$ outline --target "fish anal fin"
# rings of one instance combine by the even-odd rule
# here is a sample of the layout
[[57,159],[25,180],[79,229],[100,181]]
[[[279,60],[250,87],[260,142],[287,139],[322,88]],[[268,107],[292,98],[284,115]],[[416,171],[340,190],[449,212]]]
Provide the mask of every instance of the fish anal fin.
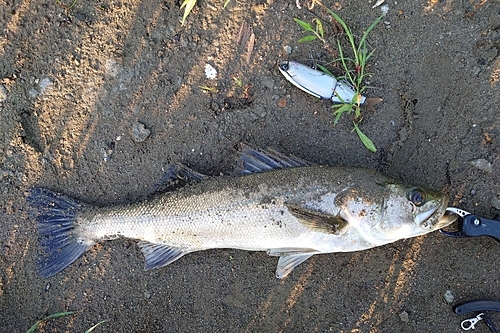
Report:
[[268,255],[273,256],[279,256],[278,265],[276,271],[276,277],[281,279],[285,277],[297,266],[315,254],[319,253],[317,250],[305,248],[278,248],[267,250]]
[[276,277],[280,279],[285,277],[297,266],[315,254],[316,253],[299,253],[295,254],[291,254],[285,255],[280,256],[277,267],[276,272]]
[[345,219],[338,215],[331,215],[310,209],[302,207],[290,205],[287,205],[289,212],[298,219],[301,223],[309,228],[319,231],[321,231],[332,234],[340,234],[342,231],[349,224]]
[[173,262],[189,252],[185,250],[169,246],[164,244],[152,243],[144,241],[141,241],[137,243],[145,257],[145,270],[162,267],[167,265]]

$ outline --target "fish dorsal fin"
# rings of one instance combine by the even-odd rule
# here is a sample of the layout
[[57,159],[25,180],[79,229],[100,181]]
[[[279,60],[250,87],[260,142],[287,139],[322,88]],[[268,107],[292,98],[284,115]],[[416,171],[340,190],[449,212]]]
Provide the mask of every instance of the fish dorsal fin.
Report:
[[309,228],[319,231],[325,232],[331,234],[340,234],[344,230],[348,223],[346,220],[338,215],[335,216],[327,214],[310,209],[302,207],[290,205],[287,205],[289,212],[298,219],[301,223]]
[[241,175],[266,171],[270,170],[288,168],[312,165],[312,164],[297,157],[293,156],[286,156],[272,149],[262,150],[252,148],[248,146],[244,145],[240,154],[238,164],[234,172]]
[[199,173],[180,163],[171,164],[163,174],[161,178],[154,186],[155,192],[163,192],[167,191],[171,189],[182,187],[191,182],[196,182],[208,178],[206,175]]
[[173,262],[189,252],[163,244],[152,243],[144,241],[140,241],[138,244],[145,257],[145,270],[162,267],[167,265]]

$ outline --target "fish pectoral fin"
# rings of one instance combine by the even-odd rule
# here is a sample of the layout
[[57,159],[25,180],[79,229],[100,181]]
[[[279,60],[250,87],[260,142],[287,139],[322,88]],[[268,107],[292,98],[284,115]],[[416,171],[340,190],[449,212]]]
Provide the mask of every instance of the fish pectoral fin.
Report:
[[319,231],[325,232],[331,234],[339,234],[346,227],[348,223],[345,219],[338,215],[334,216],[310,209],[292,205],[287,205],[289,212],[298,219],[301,223],[309,228]]
[[289,254],[280,256],[277,267],[276,272],[276,277],[280,279],[285,277],[297,266],[318,252],[308,253]]
[[169,246],[164,244],[152,243],[144,241],[141,241],[137,243],[145,257],[145,270],[162,267],[167,265],[173,262],[189,252],[185,250]]
[[320,253],[316,250],[307,248],[277,248],[275,249],[269,249],[266,251],[268,255],[273,256],[287,256],[305,254],[313,254]]

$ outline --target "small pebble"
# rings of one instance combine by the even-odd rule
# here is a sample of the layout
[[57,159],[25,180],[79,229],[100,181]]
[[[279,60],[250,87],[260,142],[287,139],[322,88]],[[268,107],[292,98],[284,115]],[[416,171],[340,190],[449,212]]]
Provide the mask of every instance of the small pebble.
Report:
[[211,65],[210,64],[206,64],[205,67],[205,74],[207,79],[212,79],[212,80],[216,78],[217,74],[217,70]]
[[409,322],[409,316],[407,312],[405,311],[404,311],[399,314],[399,315],[401,322]]
[[7,94],[8,92],[5,86],[4,85],[0,85],[0,103],[3,103],[7,98]]
[[28,93],[29,93],[30,97],[34,98],[36,97],[38,93],[36,89],[32,88],[31,88]]
[[116,60],[112,59],[107,59],[105,63],[105,67],[106,73],[107,74],[113,77],[114,77],[119,73],[120,67]]
[[500,209],[500,200],[498,195],[494,195],[493,197],[492,195],[490,202],[491,206],[497,209]]
[[52,84],[52,80],[51,82],[50,78],[45,77],[39,82],[40,92],[40,93],[44,93],[47,88]]
[[485,159],[475,159],[477,160],[470,161],[469,164],[476,168],[480,170],[488,173],[492,173],[493,169],[492,164],[488,161]]
[[132,132],[132,139],[136,142],[142,142],[146,140],[149,136],[151,132],[150,131],[150,130],[145,127],[143,123],[138,122],[133,125]]
[[444,293],[444,297],[447,303],[452,303],[454,300],[454,296],[452,294],[451,290],[446,290],[445,295]]
[[278,107],[282,108],[286,107],[286,105],[287,103],[285,98],[282,98],[278,100],[277,103]]
[[5,178],[11,177],[12,178],[14,177],[14,173],[12,171],[8,170],[0,169],[0,179]]
[[288,45],[287,44],[284,48],[287,53],[287,54],[291,54],[292,52],[292,47]]
[[152,295],[151,294],[150,292],[146,291],[144,293],[144,297],[148,299],[150,299]]
[[383,4],[380,8],[383,16],[384,15],[385,16],[387,14],[389,10],[389,6],[386,4],[384,6]]

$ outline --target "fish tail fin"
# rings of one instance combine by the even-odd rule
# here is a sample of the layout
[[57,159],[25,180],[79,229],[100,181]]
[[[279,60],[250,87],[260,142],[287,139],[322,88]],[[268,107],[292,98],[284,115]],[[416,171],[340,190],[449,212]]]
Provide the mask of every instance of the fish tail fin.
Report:
[[39,275],[45,278],[49,277],[59,272],[72,263],[92,246],[96,243],[91,240],[85,240],[78,238],[75,234],[75,223],[78,213],[84,206],[75,200],[63,195],[41,188],[33,188],[27,198],[30,208],[30,216],[36,220],[37,224],[36,228],[39,235],[39,243],[44,253],[39,256]]

